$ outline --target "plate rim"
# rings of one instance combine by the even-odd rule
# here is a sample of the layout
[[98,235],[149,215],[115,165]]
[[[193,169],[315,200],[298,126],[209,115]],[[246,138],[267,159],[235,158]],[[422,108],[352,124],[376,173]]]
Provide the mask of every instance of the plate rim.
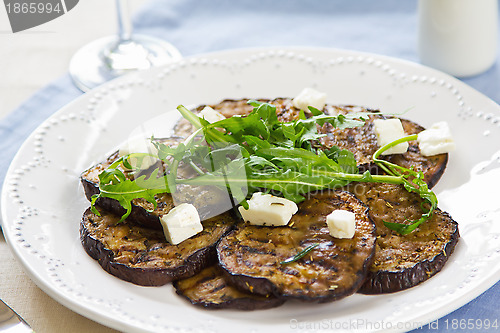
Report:
[[[6,181],[13,173],[17,162],[37,131],[52,119],[70,110],[73,106],[88,100],[93,93],[111,85],[126,81],[135,76],[140,77],[157,73],[167,66],[164,66],[136,73],[132,73],[108,82],[78,97],[55,112],[38,125],[23,142],[8,167],[2,186],[1,196],[2,218],[0,222],[5,239],[16,260],[20,263],[35,284],[52,298],[66,307],[90,319],[98,322],[106,326],[122,330],[131,328],[118,320],[110,320],[109,316],[104,315],[92,310],[88,306],[77,304],[68,297],[62,295],[54,288],[45,282],[34,269],[23,260],[20,246],[15,245],[9,229],[5,228],[8,218],[6,208],[9,200]],[[322,47],[277,47],[259,47],[228,49],[189,56],[178,62],[188,62],[193,59],[210,58],[214,59],[229,56],[247,56],[264,52],[283,50],[299,53],[304,52],[325,52],[334,54],[339,53],[368,56],[391,63],[397,63],[403,66],[410,66],[418,71],[422,69],[436,73],[462,88],[465,88],[494,104],[500,112],[500,106],[490,98],[455,77],[415,62],[403,59],[361,51]],[[467,297],[463,297],[453,305],[442,307],[440,311],[436,311],[429,322],[440,318],[465,305],[482,294],[494,285],[500,278],[500,271],[490,277],[487,284],[482,283],[483,288],[468,291]]]

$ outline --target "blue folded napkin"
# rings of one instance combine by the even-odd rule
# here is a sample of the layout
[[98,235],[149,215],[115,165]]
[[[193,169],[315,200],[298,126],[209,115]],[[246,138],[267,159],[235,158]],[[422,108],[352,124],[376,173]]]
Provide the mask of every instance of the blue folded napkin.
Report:
[[[133,21],[136,32],[163,38],[178,47],[184,56],[235,48],[275,46],[312,46],[348,49],[385,55],[418,62],[416,49],[417,41],[417,0],[359,0],[355,1],[337,0],[320,1],[298,0],[214,0],[208,1],[186,0],[155,0],[147,2],[135,16]],[[66,75],[42,89],[0,122],[0,149],[4,155],[0,162],[0,179],[2,184],[9,163],[27,136],[44,120],[57,110],[82,94],[72,83],[70,77]],[[498,302],[500,295],[500,282],[493,287],[468,304],[436,322],[424,326],[414,332],[459,331],[462,323],[479,320],[500,321]],[[497,64],[485,73],[463,81],[495,101],[500,103],[500,70]]]

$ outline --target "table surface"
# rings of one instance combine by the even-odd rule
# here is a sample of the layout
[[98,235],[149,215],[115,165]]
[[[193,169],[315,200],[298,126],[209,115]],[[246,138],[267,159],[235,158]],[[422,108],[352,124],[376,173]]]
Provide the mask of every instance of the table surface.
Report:
[[[54,20],[40,26],[14,34],[11,31],[6,11],[0,9],[0,41],[2,46],[0,50],[1,77],[0,84],[0,118],[2,118],[21,104],[34,93],[56,79],[67,73],[68,65],[73,54],[83,45],[96,39],[116,32],[116,26],[113,1],[86,0],[79,2],[77,6],[66,14]],[[131,13],[134,13],[144,1],[138,0],[129,0]],[[88,24],[90,17],[93,24]]]
[[[256,35],[238,39],[238,34],[245,32],[245,27],[238,27],[238,17],[228,15],[228,23],[235,27],[227,36],[200,38],[200,34],[217,24],[217,12],[211,13],[216,17],[210,22],[210,16],[204,17],[201,12],[210,8],[208,4],[193,1],[169,0],[177,11],[194,15],[172,19],[171,27],[183,26],[185,31],[174,30],[171,41],[185,55],[236,47],[263,46],[276,46],[278,40],[280,45],[295,45],[336,47],[401,57],[407,60],[418,61],[416,53],[416,0],[405,2],[386,0],[378,2],[358,0],[363,6],[351,10],[347,1],[332,0],[330,10],[341,8],[346,16],[335,18],[341,21],[328,25],[327,14],[321,13],[320,21],[310,21],[314,14],[314,8],[310,8],[304,13],[296,14],[297,8],[304,4],[304,0],[287,0],[291,10],[282,14],[291,16],[294,24],[304,25],[302,33],[294,36],[286,33],[287,28],[278,27],[274,38],[265,35],[268,28],[265,18],[270,19],[280,8],[270,8],[266,16],[253,27]],[[8,23],[6,12],[0,9],[0,78],[0,119],[4,119],[19,106],[37,91],[66,75],[71,56],[83,45],[98,38],[115,32],[114,1],[86,0],[79,2],[77,6],[65,15],[43,25],[24,32],[13,34]],[[0,231],[0,298],[13,307],[28,321],[37,332],[115,332],[110,329],[72,312],[49,297],[30,280],[12,254]],[[483,75],[463,80],[496,101],[500,102],[500,67],[496,65]],[[373,40],[373,32],[365,36],[355,29],[361,16],[365,25],[372,25],[381,32],[379,40]],[[331,37],[310,36],[312,29],[305,26],[317,23],[319,32],[331,27]],[[132,13],[139,12],[146,2],[138,0],[129,0]],[[264,0],[241,0],[240,9],[249,9],[254,2],[262,4]],[[377,10],[381,2],[387,6],[375,14],[367,14]],[[136,24],[139,29],[144,28],[140,21]],[[349,35],[343,35],[344,31],[355,31]],[[220,5],[224,0],[214,1]],[[363,12],[358,12],[358,8],[363,8]],[[273,7],[272,3],[265,4]],[[349,20],[350,15],[355,19]]]

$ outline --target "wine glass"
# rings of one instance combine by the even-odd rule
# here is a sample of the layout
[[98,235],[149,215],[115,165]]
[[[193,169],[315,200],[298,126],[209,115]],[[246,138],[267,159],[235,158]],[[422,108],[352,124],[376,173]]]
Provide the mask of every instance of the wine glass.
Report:
[[103,83],[129,72],[159,66],[181,59],[181,54],[174,46],[163,40],[154,37],[132,33],[132,28],[130,19],[128,13],[128,5],[121,2],[124,0],[115,0],[116,4],[118,27],[118,34],[101,38],[90,43],[78,50],[72,58],[69,65],[69,73],[76,86],[84,92],[89,90]]

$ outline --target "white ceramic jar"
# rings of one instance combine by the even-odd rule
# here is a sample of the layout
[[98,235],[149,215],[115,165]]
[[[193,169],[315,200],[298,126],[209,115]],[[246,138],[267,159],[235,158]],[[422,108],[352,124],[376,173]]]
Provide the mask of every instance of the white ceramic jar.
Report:
[[418,7],[418,51],[421,63],[443,71],[458,77],[467,77],[479,74],[490,68],[496,60],[498,39],[498,0],[419,0]]

